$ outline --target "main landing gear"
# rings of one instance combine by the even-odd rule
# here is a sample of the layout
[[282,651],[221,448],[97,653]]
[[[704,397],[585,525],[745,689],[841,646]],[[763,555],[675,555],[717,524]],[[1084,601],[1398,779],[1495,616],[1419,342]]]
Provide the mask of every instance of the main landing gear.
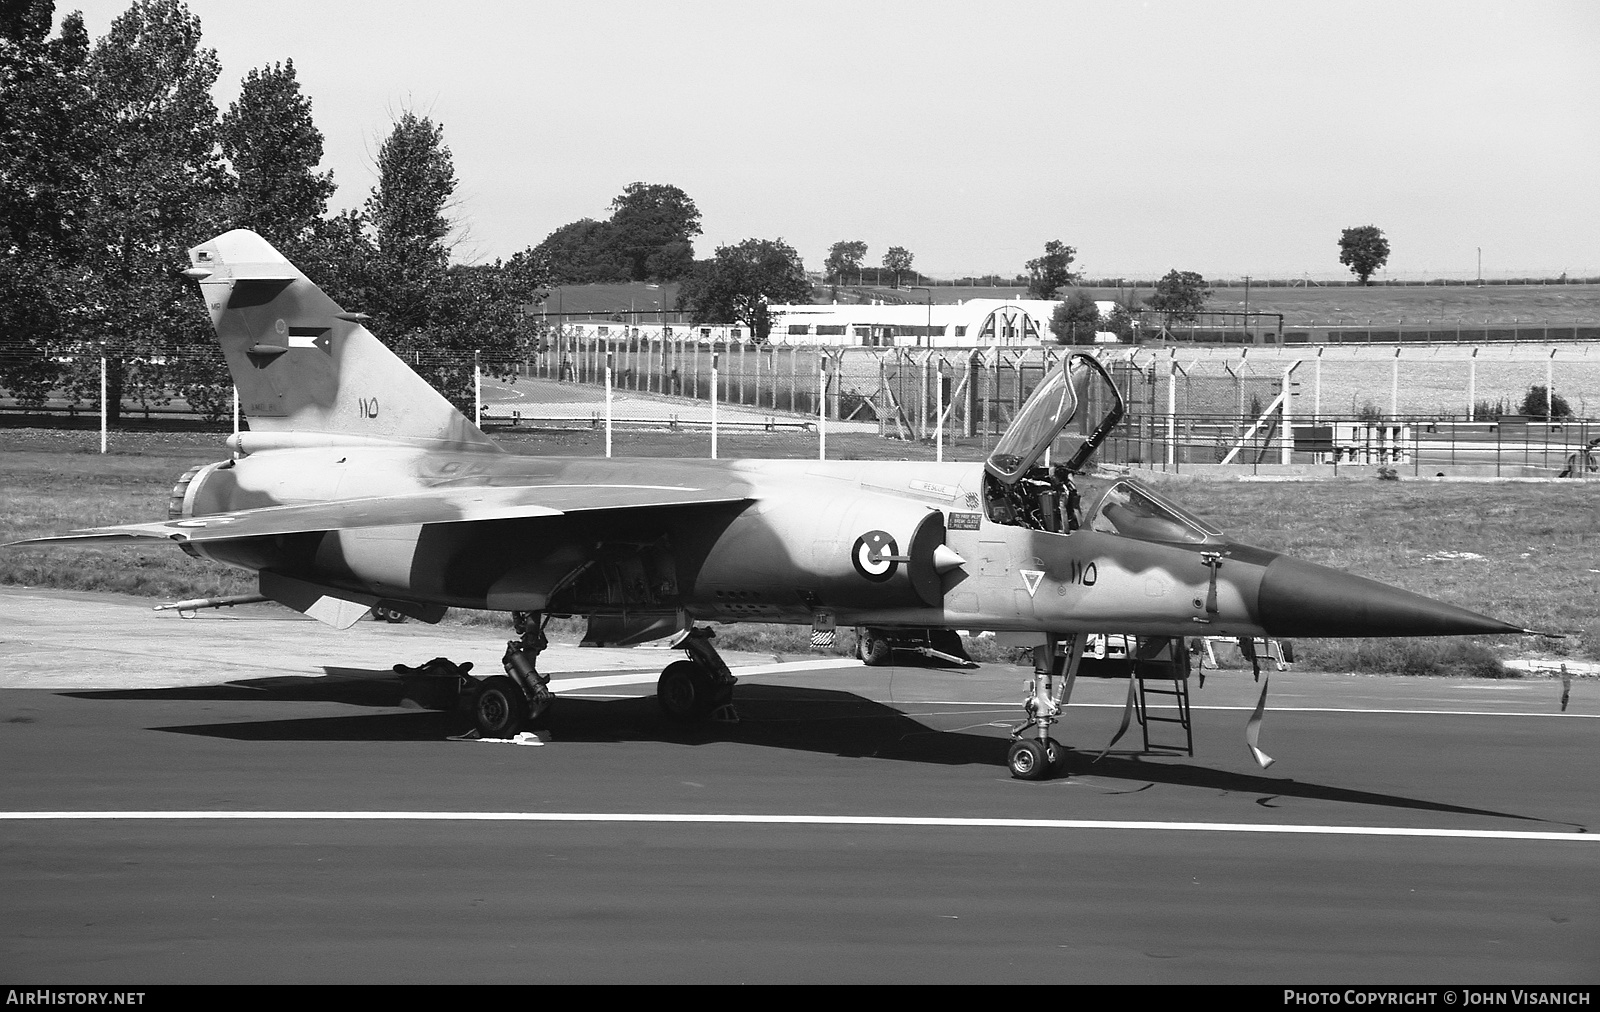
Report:
[[672,643],[673,647],[684,651],[688,659],[673,662],[664,669],[657,684],[657,703],[669,719],[685,723],[707,720],[732,723],[739,719],[732,702],[733,688],[737,681],[711,643],[716,633],[710,629],[692,628],[680,634]]
[[484,679],[478,686],[471,705],[474,726],[479,735],[486,738],[507,738],[515,736],[525,724],[543,715],[554,702],[555,697],[548,688],[548,677],[539,673],[536,667],[537,656],[549,645],[542,631],[542,616],[537,613],[514,613],[514,625],[519,634],[519,639],[508,641],[502,663],[506,674]]
[[[1022,703],[1028,719],[1011,730],[1012,743],[1008,751],[1007,764],[1013,778],[1027,780],[1044,780],[1059,770],[1064,762],[1064,748],[1048,733],[1069,699],[1081,658],[1082,650],[1079,636],[1060,637],[1051,635],[1045,644],[1034,648],[1034,678],[1028,684],[1028,695]],[[1059,690],[1054,687],[1057,678],[1061,679]]]

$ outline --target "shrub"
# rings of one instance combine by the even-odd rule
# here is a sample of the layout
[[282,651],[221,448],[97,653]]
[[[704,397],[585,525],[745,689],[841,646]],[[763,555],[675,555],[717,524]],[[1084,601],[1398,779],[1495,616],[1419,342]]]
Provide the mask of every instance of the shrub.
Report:
[[1547,394],[1546,385],[1536,384],[1529,388],[1522,402],[1520,413],[1529,417],[1550,418],[1570,417],[1572,413],[1570,406],[1559,394]]

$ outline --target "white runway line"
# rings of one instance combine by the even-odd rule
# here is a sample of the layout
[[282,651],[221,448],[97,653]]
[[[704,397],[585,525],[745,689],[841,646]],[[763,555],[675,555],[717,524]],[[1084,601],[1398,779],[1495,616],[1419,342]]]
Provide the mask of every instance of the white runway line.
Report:
[[1337,836],[1358,836],[1543,841],[1600,843],[1600,834],[1577,833],[1356,826],[992,818],[806,815],[633,813],[451,812],[355,811],[40,811],[36,812],[0,812],[0,822],[117,820],[124,821],[357,821],[702,824],[865,826],[908,828],[1002,828],[1025,829],[1159,831]]
[[[1365,713],[1374,714],[1567,718],[1600,719],[1600,714],[1544,712],[1438,710],[1394,709],[1343,707],[1279,707],[1267,706],[1266,713]],[[1017,709],[1016,702],[922,700],[907,702],[903,705],[926,705],[975,707],[1005,709]],[[1236,711],[1247,712],[1255,710],[1252,705],[1191,705],[1190,710]],[[1062,712],[1068,712],[1074,708],[1091,708],[1124,709],[1124,703],[1070,703]],[[1151,704],[1149,709],[1177,709],[1173,706]]]

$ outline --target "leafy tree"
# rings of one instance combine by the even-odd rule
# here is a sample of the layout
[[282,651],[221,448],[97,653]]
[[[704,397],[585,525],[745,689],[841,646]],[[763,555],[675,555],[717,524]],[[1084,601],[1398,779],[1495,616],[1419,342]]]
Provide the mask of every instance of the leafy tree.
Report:
[[556,283],[571,284],[601,283],[626,279],[629,275],[628,265],[615,259],[610,223],[586,218],[559,227],[534,249],[552,265]]
[[1050,321],[1050,329],[1059,344],[1093,345],[1100,323],[1100,313],[1094,301],[1083,291],[1075,291],[1057,306]]
[[1148,307],[1162,313],[1164,318],[1164,325],[1169,327],[1176,322],[1192,322],[1203,308],[1212,291],[1199,273],[1173,269],[1157,282],[1154,292],[1147,301]]
[[811,299],[812,290],[799,254],[781,239],[769,240],[751,238],[733,246],[719,247],[711,260],[698,262],[695,271],[682,283],[677,300],[678,309],[689,311],[693,323],[724,323],[737,321],[749,327],[756,343],[767,342],[771,325],[767,305],[804,303]]
[[611,203],[612,216],[605,222],[585,219],[558,227],[535,249],[550,265],[552,280],[557,283],[587,283],[655,280],[672,282],[688,274],[694,267],[692,238],[702,233],[700,213],[690,198],[677,186],[636,182],[628,185]]
[[378,151],[379,180],[364,206],[366,222],[372,231],[374,244],[368,287],[375,300],[369,311],[380,324],[386,340],[396,341],[406,332],[427,327],[432,320],[435,295],[448,270],[451,223],[445,211],[457,185],[451,154],[444,142],[443,127],[408,110],[402,113]]
[[634,181],[611,203],[610,238],[614,251],[629,265],[629,279],[637,282],[649,279],[672,281],[687,274],[693,265],[692,238],[701,234],[701,216],[693,201],[678,187],[668,184],[649,184]]
[[1117,335],[1120,342],[1133,343],[1136,339],[1137,332],[1133,315],[1129,306],[1119,302],[1113,304],[1111,312],[1102,319],[1102,328]]
[[452,266],[431,294],[431,323],[424,329],[405,332],[393,343],[395,350],[416,363],[419,372],[461,410],[469,412],[474,402],[473,373],[475,361],[487,375],[515,380],[517,364],[525,360],[538,336],[534,319],[528,315],[527,307],[542,300],[548,285],[548,267],[530,248],[505,261],[497,260],[492,264]]
[[868,247],[864,241],[839,241],[830,246],[828,255],[824,265],[825,274],[829,282],[836,284],[841,283],[849,272],[859,272],[862,268]]
[[1558,394],[1549,395],[1544,384],[1536,384],[1529,387],[1521,404],[1520,414],[1530,417],[1536,417],[1550,419],[1568,417],[1572,417],[1572,409],[1566,400]]
[[1076,254],[1075,248],[1066,245],[1058,239],[1046,242],[1044,255],[1027,262],[1026,266],[1029,273],[1028,298],[1046,300],[1055,298],[1059,289],[1078,280],[1081,274],[1070,269]]
[[42,405],[49,391],[62,383],[60,344],[81,328],[82,307],[90,302],[82,276],[88,247],[84,219],[93,191],[93,171],[104,136],[103,121],[91,90],[86,67],[90,44],[79,13],[66,16],[58,39],[47,39],[53,20],[53,0],[30,0],[0,5],[0,329],[12,349],[0,359],[0,383],[27,408]]
[[292,60],[250,72],[243,80],[240,95],[222,117],[218,134],[223,152],[237,176],[237,187],[231,203],[232,224],[257,231],[294,261],[326,212],[326,202],[336,189],[331,171],[315,171],[323,156],[323,137],[312,121],[310,100],[300,90]]
[[894,280],[891,287],[898,288],[901,273],[911,271],[914,255],[903,247],[896,246],[890,248],[881,260],[883,269],[894,273]]
[[475,358],[491,376],[512,377],[535,330],[525,307],[542,299],[550,280],[547,260],[533,249],[487,265],[449,265],[451,223],[447,211],[456,184],[453,163],[441,126],[408,111],[401,115],[379,152],[379,180],[360,213],[347,212],[317,226],[317,243],[327,243],[327,255],[306,271],[336,299],[372,315],[372,330],[460,409],[469,409],[473,402],[472,379]]
[[1386,264],[1390,251],[1390,246],[1382,231],[1373,225],[1345,228],[1339,241],[1340,253],[1340,263],[1349,267],[1363,285],[1367,285],[1371,275]]
[[[116,423],[124,394],[149,405],[156,389],[175,383],[180,393],[204,400],[221,396],[229,384],[204,317],[193,310],[194,290],[173,267],[184,262],[186,249],[218,230],[231,182],[220,160],[216,137],[217,113],[209,92],[220,71],[215,50],[200,48],[201,24],[180,0],[136,0],[92,47],[86,66],[90,86],[105,123],[105,141],[94,164],[94,193],[86,214],[85,271],[94,277],[98,292],[88,297],[85,325],[99,331],[108,361],[108,415]],[[98,363],[91,354],[79,354],[72,386],[80,393],[98,388]],[[179,375],[162,376],[172,366]]]

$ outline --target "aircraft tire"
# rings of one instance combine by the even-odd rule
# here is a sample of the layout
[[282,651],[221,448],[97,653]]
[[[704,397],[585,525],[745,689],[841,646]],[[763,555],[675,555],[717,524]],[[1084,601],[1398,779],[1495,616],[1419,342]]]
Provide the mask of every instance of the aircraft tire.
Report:
[[1009,747],[1007,764],[1012,776],[1017,779],[1028,780],[1043,780],[1049,776],[1051,765],[1048,761],[1046,747],[1036,739],[1018,739]]
[[1060,770],[1065,764],[1065,751],[1058,741],[1052,738],[1046,738],[1043,742],[1048,769],[1052,772]]
[[892,655],[892,648],[887,639],[873,634],[870,630],[862,629],[861,634],[859,651],[861,660],[868,666],[884,666],[890,662]]
[[494,676],[485,680],[477,693],[473,703],[474,727],[483,738],[511,738],[520,731],[528,718],[528,705],[521,688],[507,676]]
[[658,705],[666,716],[675,721],[692,722],[704,719],[717,704],[715,686],[700,665],[688,660],[679,660],[667,666],[658,680],[656,696]]

